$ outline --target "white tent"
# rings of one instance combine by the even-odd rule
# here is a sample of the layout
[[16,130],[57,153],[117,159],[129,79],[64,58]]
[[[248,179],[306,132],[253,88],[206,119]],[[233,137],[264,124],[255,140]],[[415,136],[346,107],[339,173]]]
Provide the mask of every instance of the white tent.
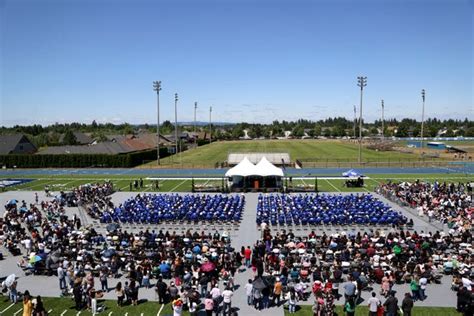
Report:
[[270,162],[269,162],[265,156],[263,157],[262,157],[258,164],[256,166],[257,172],[258,170],[258,175],[266,177],[269,176],[276,176],[283,177],[284,175],[282,169],[275,166]]
[[227,171],[225,174],[226,177],[239,176],[245,177],[250,176],[256,176],[260,175],[255,165],[252,163],[250,161],[247,157],[244,157],[237,165]]

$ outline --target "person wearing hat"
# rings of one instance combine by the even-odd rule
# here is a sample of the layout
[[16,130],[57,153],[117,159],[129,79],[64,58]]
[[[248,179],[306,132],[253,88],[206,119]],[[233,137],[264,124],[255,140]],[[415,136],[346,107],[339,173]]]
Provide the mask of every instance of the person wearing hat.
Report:
[[173,300],[172,304],[173,312],[173,316],[181,316],[182,314],[183,307],[183,303],[181,299],[180,298],[176,298],[178,299]]

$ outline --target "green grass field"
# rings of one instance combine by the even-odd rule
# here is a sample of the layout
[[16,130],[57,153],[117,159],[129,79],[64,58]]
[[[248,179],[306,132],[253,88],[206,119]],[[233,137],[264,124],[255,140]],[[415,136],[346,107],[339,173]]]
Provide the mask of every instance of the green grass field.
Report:
[[[412,311],[412,315],[421,316],[455,316],[462,315],[456,311],[455,308],[435,307],[415,307]],[[312,316],[313,314],[311,309],[312,307],[308,305],[298,306],[296,313],[292,314],[289,313],[287,307],[285,307],[285,315],[288,316],[292,315],[297,316]],[[368,306],[357,306],[355,314],[357,316],[364,316],[368,315]],[[336,311],[337,315],[345,315],[342,306],[337,306]]]
[[[156,302],[142,302],[137,306],[130,306],[118,307],[115,300],[102,300],[98,305],[102,305],[106,307],[100,315],[122,316],[126,315],[135,316],[153,316],[158,315],[165,316],[172,315],[172,310],[170,304],[162,306]],[[78,313],[74,308],[74,303],[72,299],[68,298],[52,298],[48,297],[43,299],[44,304],[49,316],[63,316],[78,315]],[[451,316],[460,315],[454,308],[432,307],[414,307],[411,315],[422,316]],[[0,297],[0,315],[5,316],[12,316],[21,315],[22,304],[18,303],[12,306],[6,297]],[[290,314],[286,306],[284,308],[285,315],[306,316],[312,316],[311,305],[299,305],[295,314]],[[360,305],[356,309],[356,316],[368,315],[368,307]],[[336,313],[343,316],[342,306],[336,306]],[[84,310],[79,314],[86,316],[92,315],[90,311]],[[190,315],[185,310],[182,315]]]
[[[288,152],[292,161],[298,159],[304,161],[310,161],[353,162],[357,161],[358,155],[358,145],[352,142],[339,140],[313,140],[262,140],[240,141],[220,141],[183,152],[179,155],[174,155],[161,160],[161,164],[167,166],[177,166],[200,167],[209,166],[214,167],[215,163],[226,161],[229,153],[234,152]],[[381,162],[392,161],[407,161],[418,160],[420,157],[414,154],[395,152],[379,152],[374,150],[363,148],[362,153],[363,161],[377,161]],[[155,167],[157,162],[150,162],[141,167]]]
[[[103,305],[105,309],[100,315],[122,316],[126,315],[135,316],[156,316],[161,309],[160,315],[165,316],[172,315],[172,309],[170,304],[164,305],[164,306],[155,302],[142,302],[137,306],[130,306],[118,307],[115,300],[99,300],[98,306]],[[79,315],[75,309],[74,301],[70,298],[58,298],[44,297],[43,302],[46,310],[49,311],[48,316],[62,316]],[[0,315],[5,316],[12,316],[21,315],[22,303],[20,302],[12,306],[6,297],[0,297]],[[88,316],[92,315],[91,311],[83,310],[80,315]],[[184,311],[183,315],[188,315],[190,314]]]
[[[101,182],[108,180],[112,181],[116,190],[125,191],[130,191],[129,185],[131,181],[139,178],[141,176],[128,174],[126,175],[61,175],[56,176],[38,175],[31,176],[25,175],[17,178],[31,178],[36,180],[20,185],[9,187],[8,190],[42,191],[47,184],[53,192],[66,191],[83,184]],[[375,186],[390,179],[398,181],[414,181],[417,179],[428,181],[440,180],[438,181],[459,182],[474,181],[474,176],[469,176],[461,174],[394,174],[390,175],[372,174],[368,174],[369,179],[366,179],[364,188],[345,188],[343,179],[318,179],[318,190],[321,192],[363,192],[372,191]],[[150,192],[191,192],[191,180],[159,180],[159,191],[154,188],[152,182],[148,180],[144,180],[144,188],[139,191]],[[195,184],[214,185],[220,186],[223,181],[215,180],[195,180]],[[312,179],[302,180],[293,180],[293,185],[314,185],[316,181]],[[0,178],[8,178],[5,176],[0,176]]]

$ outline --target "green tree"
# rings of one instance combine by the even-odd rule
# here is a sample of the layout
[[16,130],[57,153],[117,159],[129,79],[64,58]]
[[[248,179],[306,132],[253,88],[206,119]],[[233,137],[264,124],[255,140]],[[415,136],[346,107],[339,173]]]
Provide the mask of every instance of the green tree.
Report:
[[321,136],[322,130],[322,129],[321,125],[317,124],[314,128],[314,134],[316,137]]
[[474,126],[467,128],[466,133],[465,131],[465,136],[468,137],[474,137]]
[[397,129],[397,131],[395,135],[398,137],[408,137],[408,129],[406,125],[404,125],[400,124]]
[[73,132],[69,129],[65,132],[63,140],[63,142],[64,145],[73,145],[77,144],[77,140]]

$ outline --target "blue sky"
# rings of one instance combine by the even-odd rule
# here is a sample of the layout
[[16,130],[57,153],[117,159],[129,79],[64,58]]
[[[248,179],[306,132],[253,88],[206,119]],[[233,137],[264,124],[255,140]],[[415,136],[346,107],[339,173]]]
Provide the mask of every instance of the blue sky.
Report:
[[198,120],[208,120],[208,108],[213,105],[213,120],[236,122],[266,122],[304,118],[315,120],[331,116],[352,117],[353,105],[359,105],[359,92],[355,79],[360,73],[368,77],[368,84],[364,92],[364,116],[371,121],[381,115],[380,99],[385,99],[385,116],[421,118],[421,88],[427,91],[426,113],[428,117],[473,118],[473,44],[472,1],[465,0],[393,1],[389,0],[331,1],[288,0],[152,1],[73,0],[51,1],[0,0],[0,38],[1,42],[0,75],[0,125],[65,122],[78,121],[83,122],[100,121],[140,123],[156,121],[156,96],[152,89],[152,80],[161,80],[163,88],[160,95],[162,119],[174,119],[174,92],[179,94],[179,121],[192,121],[194,100],[198,102]]

